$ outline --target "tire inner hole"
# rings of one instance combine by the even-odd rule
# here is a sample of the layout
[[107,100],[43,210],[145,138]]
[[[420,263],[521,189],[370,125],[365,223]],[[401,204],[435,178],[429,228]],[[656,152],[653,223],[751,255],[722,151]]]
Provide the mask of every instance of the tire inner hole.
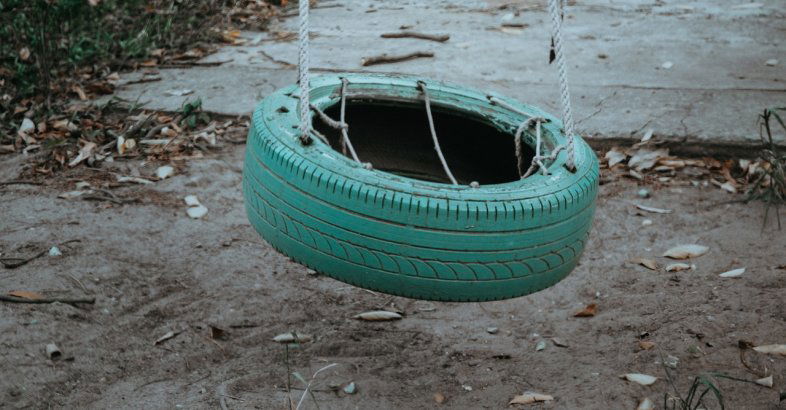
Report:
[[[400,102],[357,100],[348,99],[346,109],[346,121],[349,126],[349,137],[361,162],[371,162],[375,169],[410,178],[431,182],[450,183],[434,147],[424,103],[407,104]],[[506,183],[519,180],[513,134],[502,131],[485,121],[482,117],[447,109],[432,103],[432,111],[437,137],[447,163],[458,182],[463,185],[475,181],[483,185]],[[313,127],[327,137],[332,148],[341,153],[341,132],[329,126],[315,117]],[[524,170],[528,168],[535,151],[525,142],[522,152]],[[340,117],[340,104],[334,104],[325,110],[326,114],[337,121]]]

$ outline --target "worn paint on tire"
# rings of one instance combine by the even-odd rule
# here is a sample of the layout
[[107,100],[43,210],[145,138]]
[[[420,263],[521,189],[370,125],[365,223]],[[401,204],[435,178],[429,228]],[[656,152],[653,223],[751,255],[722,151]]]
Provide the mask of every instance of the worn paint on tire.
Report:
[[[536,175],[520,181],[475,188],[420,181],[362,167],[319,141],[304,147],[297,138],[298,111],[295,85],[266,97],[255,109],[247,144],[243,182],[246,209],[252,225],[273,247],[296,261],[333,278],[368,289],[412,298],[447,301],[488,301],[522,296],[548,287],[565,277],[577,264],[588,237],[594,212],[599,173],[596,155],[583,140],[577,139],[577,173],[566,171],[564,150],[549,167],[550,175]],[[486,94],[457,86],[427,81],[433,104],[477,116],[512,135],[524,116],[489,103]],[[417,78],[396,76],[348,74],[350,94],[383,95],[385,99],[418,101]],[[339,76],[323,76],[312,79],[312,102],[323,109],[338,102]],[[565,141],[559,121],[544,112],[499,95],[495,96],[522,110],[551,120],[544,127],[544,139],[552,147]]]

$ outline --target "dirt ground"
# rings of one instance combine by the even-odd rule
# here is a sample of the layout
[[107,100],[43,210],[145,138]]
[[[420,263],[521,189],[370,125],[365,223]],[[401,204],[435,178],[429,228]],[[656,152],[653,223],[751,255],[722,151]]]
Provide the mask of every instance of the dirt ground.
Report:
[[[56,197],[92,175],[90,169],[65,175],[42,186],[0,185],[0,257],[28,255],[69,240],[80,240],[61,246],[62,256],[44,256],[16,269],[0,269],[0,291],[29,290],[52,296],[96,296],[95,305],[0,303],[0,408],[168,409],[172,408],[287,409],[287,372],[298,372],[307,378],[322,366],[338,363],[319,375],[302,408],[506,408],[514,395],[530,390],[553,395],[554,401],[523,407],[548,408],[634,409],[642,398],[649,397],[662,409],[664,393],[671,391],[660,358],[672,355],[680,359],[674,372],[678,388],[684,395],[695,375],[715,371],[750,380],[759,378],[741,364],[739,339],[759,344],[786,343],[786,269],[786,232],[777,230],[773,214],[763,230],[764,204],[717,204],[737,197],[712,186],[650,186],[652,199],[637,198],[638,184],[623,178],[602,185],[593,232],[580,266],[565,281],[536,294],[508,301],[463,304],[424,302],[369,292],[314,274],[272,250],[250,227],[242,204],[241,175],[244,147],[240,145],[180,168],[175,176],[154,184],[115,189],[116,195],[140,199],[139,203],[121,205]],[[751,367],[766,367],[775,380],[773,388],[722,379],[717,381],[729,409],[779,409],[779,392],[786,389],[786,358],[747,352]],[[692,261],[697,269],[674,273],[651,270],[628,261],[636,257],[652,257],[664,265],[663,251],[686,242],[709,246],[709,253]],[[351,318],[359,312],[382,308],[402,312],[404,319],[396,322],[362,322]],[[289,330],[313,335],[312,341],[291,349],[270,339]],[[194,193],[210,211],[200,220],[187,218],[182,197]],[[3,181],[14,178],[23,156],[5,156],[0,164]],[[646,373],[660,378],[652,386],[641,386],[619,379],[622,373]],[[149,175],[156,165],[121,163],[119,170]],[[673,209],[672,214],[639,214],[633,203]],[[596,317],[577,318],[572,315],[590,302],[599,305]],[[48,343],[56,343],[62,350],[61,360],[49,360],[43,350]],[[740,278],[720,278],[717,274],[740,266],[748,269]],[[304,384],[292,377],[291,398],[299,401]],[[222,339],[210,339],[209,324],[227,330]],[[178,335],[155,346],[154,341],[171,330]],[[639,340],[655,342],[653,350],[639,350]],[[346,394],[340,387],[354,381],[356,394]],[[539,340],[548,342],[542,351],[535,351]],[[442,405],[434,401],[435,393],[445,396]],[[558,347],[550,339],[558,338],[568,347]]]

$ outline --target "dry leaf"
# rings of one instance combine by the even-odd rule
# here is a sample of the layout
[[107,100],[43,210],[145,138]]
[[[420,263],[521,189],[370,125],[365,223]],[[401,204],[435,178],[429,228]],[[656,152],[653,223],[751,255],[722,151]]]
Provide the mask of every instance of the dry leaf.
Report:
[[766,387],[770,387],[770,389],[773,385],[773,377],[771,374],[770,376],[762,378],[755,380],[755,383]]
[[526,392],[521,395],[516,395],[509,403],[509,405],[518,404],[530,404],[538,402],[543,402],[550,401],[554,400],[553,396],[549,395],[532,392]]
[[640,172],[653,168],[658,161],[662,158],[669,157],[669,152],[667,148],[659,149],[641,148],[631,153],[631,157],[628,161],[628,167]]
[[31,131],[34,132],[35,130],[35,123],[31,120],[28,118],[24,118],[20,126],[18,131],[21,133],[27,133]]
[[692,269],[691,265],[683,263],[673,263],[671,264],[670,264],[665,268],[667,272],[675,272]]
[[86,142],[84,146],[80,150],[78,155],[69,163],[69,167],[73,167],[77,165],[92,156],[93,152],[97,146],[94,142]]
[[72,132],[77,130],[79,128],[74,123],[66,119],[62,119],[64,120],[59,120],[52,123],[52,128],[57,130],[64,131],[68,131]]
[[29,291],[17,290],[16,291],[12,291],[7,294],[10,296],[12,296],[25,299],[32,300],[39,300],[44,298],[44,296],[38,293]]
[[629,373],[621,376],[621,377],[631,382],[646,386],[654,384],[657,380],[657,378],[653,376],[644,374],[634,373]]
[[730,193],[736,193],[737,191],[736,187],[730,183],[728,182],[726,182],[718,186],[722,189]]
[[77,94],[80,100],[85,101],[88,99],[86,94],[85,93],[82,88],[74,84],[71,88],[73,92]]
[[753,347],[753,351],[754,350],[760,353],[769,354],[774,354],[779,355],[786,356],[786,344],[773,344],[771,345],[765,345]]
[[643,398],[640,402],[636,409],[637,410],[654,410],[655,408],[653,401],[648,398]]
[[137,177],[122,176],[118,176],[117,181],[121,183],[126,182],[130,182],[140,184],[144,184],[146,185],[153,184],[153,182],[149,180],[143,178]]
[[293,332],[289,332],[291,333],[286,333],[275,336],[272,340],[279,343],[305,343],[310,341],[313,339],[310,335],[299,333]]
[[648,129],[641,139],[640,142],[648,142],[652,137],[654,133],[654,130],[652,129]]
[[606,161],[610,168],[626,160],[624,159],[629,157],[618,147],[614,147],[607,152],[605,157]]
[[592,317],[596,315],[597,309],[597,304],[593,303],[589,304],[585,308],[578,312],[574,314],[574,317]]
[[705,246],[694,244],[688,244],[684,245],[680,245],[672,248],[666,251],[662,256],[667,257],[674,259],[686,259],[701,256],[708,252],[709,248]]
[[154,345],[157,345],[176,336],[180,332],[169,331],[157,339],[154,343]]
[[90,192],[88,191],[69,191],[58,195],[58,198],[65,199],[73,199],[80,196],[85,195],[83,194]]
[[737,268],[739,269],[735,269],[725,272],[722,273],[718,276],[725,278],[732,278],[741,276],[746,270],[746,268]]
[[663,214],[669,214],[673,212],[674,211],[666,209],[651,207],[639,204],[634,205],[639,209],[647,212]]
[[652,349],[655,345],[655,343],[651,341],[643,340],[641,341],[639,341],[638,344],[639,348],[643,350],[648,350]]
[[186,96],[192,94],[193,94],[194,90],[188,89],[182,89],[178,90],[172,90],[164,92],[165,95],[170,96]]
[[631,261],[637,264],[639,264],[649,269],[657,271],[659,267],[656,261],[652,259],[646,258],[636,258]]
[[354,316],[353,318],[362,320],[371,321],[385,321],[396,320],[403,319],[401,315],[395,312],[385,311],[369,311]]
[[552,338],[552,341],[555,346],[562,347],[566,348],[569,347],[567,343],[558,338]]
[[666,166],[677,169],[682,168],[684,168],[686,165],[685,161],[681,160],[660,159],[658,163],[664,166]]

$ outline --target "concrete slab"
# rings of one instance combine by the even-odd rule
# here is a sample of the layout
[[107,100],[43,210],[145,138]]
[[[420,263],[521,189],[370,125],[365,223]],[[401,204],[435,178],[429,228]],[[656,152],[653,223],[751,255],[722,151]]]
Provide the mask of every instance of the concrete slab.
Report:
[[[786,9],[780,0],[744,3],[734,0],[694,1],[588,0],[571,3],[566,21],[567,49],[575,114],[580,132],[598,145],[636,139],[648,128],[654,129],[656,135],[671,142],[677,151],[700,151],[708,146],[734,148],[749,147],[758,140],[756,117],[765,107],[786,104]],[[554,67],[548,64],[549,24],[544,1],[501,2],[485,1],[390,2],[361,0],[321,1],[312,13],[312,63],[317,71],[363,71],[407,73],[504,93],[555,113],[560,113]],[[275,41],[273,32],[296,32],[297,18],[293,15],[272,23],[269,33],[243,33],[249,41],[243,46],[224,48],[204,61],[230,61],[219,66],[188,69],[161,70],[162,82],[129,85],[118,92],[120,97],[147,101],[151,109],[176,110],[186,98],[166,96],[168,89],[193,89],[208,110],[226,114],[248,114],[258,101],[274,89],[295,81],[296,41]],[[386,53],[402,53],[433,50],[435,58],[362,68],[361,57]],[[379,34],[398,30],[401,25],[409,25],[413,31],[450,34],[451,38],[446,44],[413,39],[381,39]],[[502,23],[519,23],[523,28],[502,27]],[[132,80],[141,74],[132,72],[125,77]],[[765,62],[774,59],[779,61],[773,66]]]

